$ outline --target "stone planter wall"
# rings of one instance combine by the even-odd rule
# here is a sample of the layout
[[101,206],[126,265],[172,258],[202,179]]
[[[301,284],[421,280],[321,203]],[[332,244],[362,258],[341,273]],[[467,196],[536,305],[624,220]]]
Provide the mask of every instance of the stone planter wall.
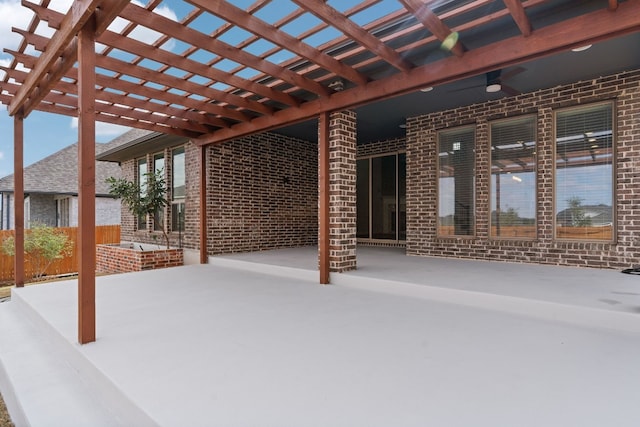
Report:
[[120,273],[180,266],[184,264],[183,250],[175,248],[163,249],[135,250],[129,247],[108,245],[98,245],[96,257],[96,273]]

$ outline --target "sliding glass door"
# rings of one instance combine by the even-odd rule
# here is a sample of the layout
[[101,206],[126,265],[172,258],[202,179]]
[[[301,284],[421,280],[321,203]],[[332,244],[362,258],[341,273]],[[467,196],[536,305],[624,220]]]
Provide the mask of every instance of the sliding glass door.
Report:
[[393,154],[366,158],[357,160],[357,235],[358,239],[399,241],[406,239],[406,153]]

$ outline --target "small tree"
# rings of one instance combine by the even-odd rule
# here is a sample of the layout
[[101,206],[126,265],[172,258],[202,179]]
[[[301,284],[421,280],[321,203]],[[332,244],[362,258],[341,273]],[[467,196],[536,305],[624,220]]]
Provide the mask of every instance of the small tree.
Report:
[[[72,243],[66,234],[60,230],[41,224],[33,224],[29,230],[25,233],[24,244],[24,253],[28,255],[33,268],[32,278],[38,279],[42,278],[49,267],[55,260],[63,258],[71,254],[72,248]],[[9,256],[15,256],[15,241],[12,235],[2,241],[2,251]]]
[[592,225],[591,218],[587,216],[585,210],[582,205],[582,200],[579,196],[575,196],[568,199],[567,202],[569,206],[571,214],[571,225],[575,227],[587,227]]
[[[121,199],[130,212],[136,217],[153,217],[154,214],[169,204],[166,195],[167,190],[162,169],[155,172],[148,172],[143,175],[145,181],[140,184],[121,178],[117,179],[113,177],[109,177],[106,181],[110,187],[110,194]],[[170,244],[168,235],[163,224],[162,231],[168,249]]]

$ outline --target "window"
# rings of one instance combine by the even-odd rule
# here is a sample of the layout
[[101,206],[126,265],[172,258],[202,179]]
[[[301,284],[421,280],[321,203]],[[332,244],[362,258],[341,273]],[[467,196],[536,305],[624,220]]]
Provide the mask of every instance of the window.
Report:
[[58,227],[69,227],[70,223],[69,219],[70,217],[70,198],[66,197],[67,198],[62,198],[56,199],[56,220],[57,218],[56,225]]
[[506,120],[492,123],[490,127],[491,137],[491,227],[490,232],[493,238],[536,238],[536,116],[530,116],[519,118]]
[[175,231],[182,231],[184,228],[185,192],[185,185],[186,181],[185,176],[185,150],[183,146],[172,151],[172,166],[171,189],[171,228]]
[[555,117],[555,235],[557,239],[613,241],[614,218],[613,205],[614,194],[613,145],[613,106],[610,102],[557,111]]
[[406,240],[406,154],[400,153],[361,159],[357,160],[357,179],[356,183],[357,193],[357,237],[366,239],[399,240]]
[[[140,187],[140,197],[143,197],[146,190],[146,183],[147,163],[146,159],[138,159],[137,164],[137,181]],[[146,229],[147,225],[146,218],[143,214],[137,217],[137,228],[141,230]]]
[[[158,231],[162,231],[164,227],[164,208],[159,208],[154,214],[154,230]],[[164,171],[165,159],[163,153],[153,155],[154,171],[157,175],[158,172]]]
[[475,212],[475,127],[464,127],[439,132],[438,139],[438,235],[445,236],[469,236],[474,235]]

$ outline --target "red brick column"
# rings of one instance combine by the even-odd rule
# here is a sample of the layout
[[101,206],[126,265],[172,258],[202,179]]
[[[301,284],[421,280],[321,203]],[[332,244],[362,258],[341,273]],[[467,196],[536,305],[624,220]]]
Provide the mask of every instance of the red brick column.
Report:
[[353,110],[331,113],[329,121],[329,247],[329,258],[330,272],[342,272],[356,269],[356,158],[357,150],[356,127],[356,115]]

